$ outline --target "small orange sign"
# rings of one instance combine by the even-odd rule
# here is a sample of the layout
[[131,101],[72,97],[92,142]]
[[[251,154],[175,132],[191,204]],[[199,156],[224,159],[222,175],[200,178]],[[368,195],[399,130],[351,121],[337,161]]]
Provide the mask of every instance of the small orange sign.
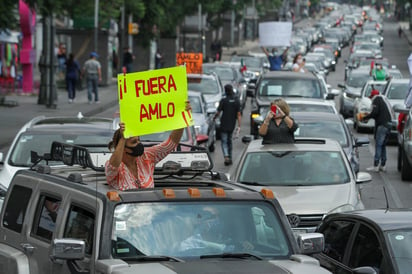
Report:
[[177,66],[184,65],[186,65],[186,69],[187,73],[192,73],[201,74],[202,72],[203,54],[201,53],[188,53],[180,52],[176,54],[176,60]]

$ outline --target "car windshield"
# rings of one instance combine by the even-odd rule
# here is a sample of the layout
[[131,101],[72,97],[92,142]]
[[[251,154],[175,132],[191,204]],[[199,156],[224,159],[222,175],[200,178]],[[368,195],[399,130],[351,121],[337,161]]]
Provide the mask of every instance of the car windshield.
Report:
[[279,259],[291,256],[291,249],[279,217],[270,204],[265,202],[235,201],[228,202],[204,201],[199,201],[193,202],[164,202],[142,203],[128,203],[120,204],[115,207],[112,237],[112,254],[115,258],[130,259],[149,256],[168,256],[193,259],[203,256],[227,253],[245,253],[244,245],[250,247],[249,253],[253,255]]
[[231,67],[217,66],[203,66],[203,73],[209,73],[214,72],[223,80],[233,81],[235,79],[235,75],[233,70]]
[[328,138],[333,139],[339,142],[341,146],[345,147],[349,146],[347,136],[345,131],[344,126],[340,121],[334,121],[320,120],[316,122],[310,121],[296,121],[299,125],[298,129],[295,132],[295,136],[300,137],[311,137]]
[[319,112],[334,113],[336,112],[333,106],[325,104],[326,105],[317,104],[293,103],[289,103],[290,111],[293,112]]
[[[171,131],[164,131],[162,132],[156,133],[139,136],[139,139],[143,142],[162,142],[166,140],[170,135]],[[187,129],[183,131],[183,134],[180,142],[182,143],[188,141],[189,137],[188,136],[188,129],[186,128]]]
[[318,80],[312,79],[288,79],[280,78],[278,79],[263,79],[259,85],[258,96],[289,97],[323,98],[323,94]]
[[203,93],[204,94],[218,94],[219,92],[219,88],[216,80],[212,78],[195,78],[187,77],[188,81],[188,90],[198,91]]
[[248,153],[241,165],[239,177],[237,181],[248,183],[258,183],[262,185],[273,186],[311,186],[318,185],[341,184],[349,182],[349,175],[344,160],[339,152],[333,151],[265,151],[261,152],[254,152]]
[[236,55],[232,57],[231,62],[242,63],[242,61],[244,66],[245,64],[247,68],[255,68],[259,69],[263,67],[261,59],[257,57],[247,56],[236,56]]
[[[90,134],[84,133],[78,134],[74,132],[72,133],[47,133],[43,132],[35,133],[22,133],[12,151],[9,160],[10,166],[28,167],[32,165],[31,160],[31,151],[37,152],[38,156],[42,156],[46,153],[50,153],[51,145],[53,141],[75,145],[83,145],[88,147],[90,152],[98,151],[101,152],[103,147],[107,147],[107,144],[112,140],[113,132],[109,131],[105,132],[99,132],[99,134]],[[57,164],[61,164],[61,162],[49,162],[49,165]],[[93,150],[93,146],[97,148]],[[45,164],[45,161],[40,163]]]
[[368,84],[367,88],[366,86],[365,94],[363,96],[365,97],[369,97],[373,89],[374,89],[378,90],[381,95],[386,85],[386,81],[382,81],[382,83]]
[[351,87],[360,88],[370,79],[370,76],[368,75],[362,75],[358,76],[352,76],[348,77],[346,85]]
[[412,248],[411,250],[412,242],[412,229],[405,229],[403,230],[398,230],[386,232],[387,237],[389,241],[391,250],[398,269],[400,273],[410,273],[410,268],[412,261]]
[[402,83],[395,83],[391,85],[386,95],[388,99],[396,99],[401,100],[405,99],[409,91],[409,87],[408,83],[400,84]]

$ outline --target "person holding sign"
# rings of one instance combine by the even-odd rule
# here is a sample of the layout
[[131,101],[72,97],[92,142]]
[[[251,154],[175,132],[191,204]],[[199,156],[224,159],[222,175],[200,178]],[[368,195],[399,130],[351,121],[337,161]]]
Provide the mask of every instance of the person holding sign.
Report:
[[263,52],[265,53],[267,57],[270,64],[270,71],[277,71],[282,69],[282,65],[286,62],[287,57],[287,53],[289,49],[289,47],[286,47],[282,54],[278,55],[277,53],[277,49],[276,48],[272,48],[272,55],[270,54],[269,53],[265,47],[262,47]]
[[[159,144],[146,148],[142,144],[138,136],[127,138],[124,137],[125,123],[121,122],[118,129],[115,132],[111,141],[109,142],[108,147],[113,152],[110,158],[105,165],[106,178],[109,185],[118,190],[123,190],[141,188],[154,188],[154,180],[153,176],[155,165],[165,157],[177,147],[183,134],[183,128],[173,130],[168,139]],[[186,100],[186,112],[191,110],[190,102]]]

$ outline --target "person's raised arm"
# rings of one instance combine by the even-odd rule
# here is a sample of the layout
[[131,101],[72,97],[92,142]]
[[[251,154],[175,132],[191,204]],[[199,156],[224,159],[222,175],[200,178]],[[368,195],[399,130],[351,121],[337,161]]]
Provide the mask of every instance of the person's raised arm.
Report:
[[[171,132],[170,137],[173,143],[178,144],[180,143],[181,138],[183,134],[184,128],[179,128],[181,129],[176,129]],[[191,111],[192,109],[190,103],[190,101],[186,101],[186,106],[185,110],[187,111]]]
[[261,48],[263,52],[264,52],[266,56],[269,56],[269,53],[266,48],[262,46]]
[[115,167],[119,167],[122,161],[125,144],[126,141],[124,137],[125,124],[122,122],[120,122],[119,127],[120,127],[119,130],[120,137],[118,142],[113,153],[112,154],[109,160],[110,164]]

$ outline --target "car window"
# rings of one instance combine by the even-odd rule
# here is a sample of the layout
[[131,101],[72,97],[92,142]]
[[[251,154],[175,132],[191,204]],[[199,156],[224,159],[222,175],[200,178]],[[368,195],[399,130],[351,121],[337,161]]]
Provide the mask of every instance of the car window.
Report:
[[345,254],[345,250],[354,227],[354,223],[347,221],[332,221],[326,225],[321,231],[324,235],[325,243],[325,248],[323,253],[329,257],[339,262],[342,262]]
[[318,98],[322,98],[322,94],[320,85],[318,80],[304,79],[294,79],[292,80],[279,78],[281,79],[263,79],[259,85],[258,96],[271,96],[294,97],[301,97]]
[[364,266],[369,266],[374,268],[380,274],[379,270],[381,267],[382,257],[382,249],[379,242],[375,232],[365,225],[361,225],[357,233],[350,255],[349,264],[348,262],[349,267],[354,268]]
[[297,121],[299,126],[295,133],[295,136],[304,137],[311,137],[328,138],[333,139],[339,142],[343,147],[347,147],[349,144],[347,136],[345,131],[344,126],[340,121],[334,121],[320,120],[316,122],[301,121]]
[[406,273],[410,272],[410,263],[412,259],[412,248],[411,250],[412,242],[412,230],[400,230],[390,231],[386,233],[389,241],[391,250],[396,263],[399,269],[399,273]]
[[349,76],[347,80],[347,85],[353,87],[361,88],[371,77],[368,75],[364,75],[360,76]]
[[389,89],[386,95],[388,99],[397,99],[401,100],[405,99],[409,91],[408,84],[399,84],[393,83],[395,84],[391,84]]
[[16,185],[10,190],[11,192],[4,213],[3,222],[3,226],[7,228],[15,231],[19,233],[21,232],[23,223],[26,215],[26,213],[32,192],[32,189],[17,185]]
[[267,151],[265,152],[255,152],[247,154],[241,166],[238,181],[246,183],[258,183],[262,185],[273,186],[309,186],[348,183],[349,177],[343,157],[340,153],[332,151]]
[[32,228],[32,235],[38,236],[42,239],[50,242],[53,236],[55,230],[56,222],[59,212],[60,205],[61,203],[61,199],[59,199],[45,195],[41,195],[39,201],[38,206],[36,212],[36,216]]
[[[13,166],[28,167],[31,165],[31,151],[35,151],[42,156],[46,153],[50,153],[50,148],[53,141],[70,144],[85,145],[96,145],[98,144],[106,146],[112,138],[113,132],[109,131],[97,135],[70,133],[52,133],[25,133],[21,134],[12,150],[9,160],[9,164]],[[49,161],[50,166],[54,164]],[[90,151],[93,151],[92,147]]]
[[231,81],[235,79],[235,75],[233,70],[231,67],[215,66],[217,67],[207,66],[203,66],[203,72],[206,73],[214,72],[222,79]]
[[85,241],[86,246],[85,250],[87,254],[92,254],[93,243],[94,227],[95,217],[93,213],[83,208],[73,205],[72,205],[69,212],[68,217],[65,228],[64,234],[64,238],[80,239]]
[[203,93],[204,94],[218,94],[219,92],[219,88],[216,80],[212,78],[192,78],[188,77],[188,90],[198,91]]
[[248,252],[257,255],[278,258],[286,258],[292,254],[278,215],[269,204],[261,203],[243,202],[220,203],[216,202],[177,203],[173,202],[163,203],[127,203],[118,205],[115,210],[112,236],[113,242],[113,257],[132,257],[146,255],[161,255],[183,257],[196,257],[204,255],[221,254],[226,252],[237,253],[244,253],[244,248],[248,248]]
[[197,96],[189,96],[189,99],[193,114],[194,113],[203,113],[202,108],[201,102],[199,97]]

